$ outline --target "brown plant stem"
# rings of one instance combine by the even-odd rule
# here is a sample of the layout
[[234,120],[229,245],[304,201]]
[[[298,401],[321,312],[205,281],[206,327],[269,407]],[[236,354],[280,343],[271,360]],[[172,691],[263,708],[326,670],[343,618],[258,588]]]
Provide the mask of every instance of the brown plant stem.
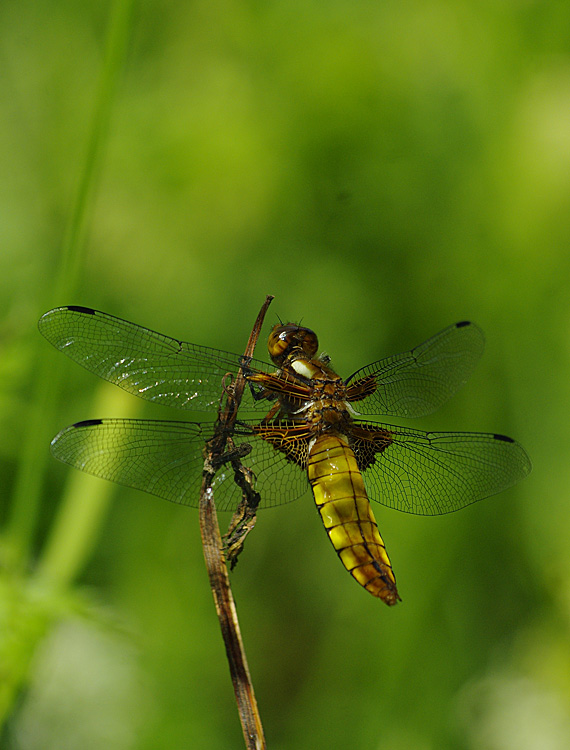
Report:
[[[206,446],[203,478],[200,496],[200,525],[204,555],[211,588],[224,642],[247,750],[264,750],[266,746],[263,729],[250,675],[229,579],[225,555],[216,512],[212,484],[216,470],[222,462],[230,462],[234,469],[235,479],[242,490],[243,504],[252,510],[253,515],[260,499],[249,480],[250,474],[241,464],[241,457],[236,457],[235,452],[227,452],[228,440],[231,448],[231,436],[246,380],[241,368],[234,381],[226,391],[225,403],[221,406],[214,436]],[[244,361],[252,357],[267,308],[274,297],[267,296],[254,325],[245,352]]]

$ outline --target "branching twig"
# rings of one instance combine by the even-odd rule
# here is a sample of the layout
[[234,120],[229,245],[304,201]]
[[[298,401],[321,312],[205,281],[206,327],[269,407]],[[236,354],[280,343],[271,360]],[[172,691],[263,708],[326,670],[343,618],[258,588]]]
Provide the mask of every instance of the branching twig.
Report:
[[[255,522],[255,510],[259,502],[259,496],[253,488],[250,471],[241,464],[244,451],[236,450],[231,437],[239,405],[247,382],[241,368],[233,383],[226,391],[226,402],[221,408],[214,435],[206,447],[203,478],[200,499],[200,526],[205,560],[229,663],[231,676],[246,744],[247,750],[261,750],[266,748],[265,738],[250,676],[230,584],[214,501],[212,484],[215,473],[221,463],[231,463],[234,471],[235,480],[242,490],[243,499],[230,527],[227,545],[232,562],[232,566],[243,544],[243,539]],[[267,309],[273,297],[268,295],[260,311],[249,339],[244,358],[245,363],[252,356]]]

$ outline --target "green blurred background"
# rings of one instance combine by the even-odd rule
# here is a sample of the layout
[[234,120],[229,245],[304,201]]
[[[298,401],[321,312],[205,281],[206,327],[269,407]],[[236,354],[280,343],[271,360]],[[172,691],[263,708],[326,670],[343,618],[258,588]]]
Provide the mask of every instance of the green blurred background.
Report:
[[[82,0],[4,0],[0,5],[0,458],[3,570],[0,585],[0,745],[11,750],[138,750],[243,747],[227,666],[202,559],[197,513],[66,469],[48,456],[49,438],[65,425],[84,418],[123,415],[182,418],[111,389],[50,348],[35,329],[40,313],[59,304],[90,305],[181,339],[240,352],[266,293],[276,295],[266,322],[300,319],[315,330],[341,376],[381,357],[410,348],[452,322],[472,318],[487,332],[487,353],[469,385],[440,412],[412,427],[503,432],[520,439],[534,462],[533,474],[519,486],[449,517],[420,518],[374,508],[395,569],[403,602],[390,610],[358,587],[337,561],[309,497],[262,514],[232,579],[258,701],[271,750],[336,749],[445,750],[564,750],[570,746],[570,531],[568,429],[570,334],[570,6],[569,2],[267,1],[134,3],[116,47],[126,46],[114,98],[109,82],[98,92],[113,4]],[[111,115],[94,157],[93,181],[74,240],[72,228],[98,98]],[[61,248],[75,248],[76,281]],[[66,526],[58,512],[63,500],[71,515]]]

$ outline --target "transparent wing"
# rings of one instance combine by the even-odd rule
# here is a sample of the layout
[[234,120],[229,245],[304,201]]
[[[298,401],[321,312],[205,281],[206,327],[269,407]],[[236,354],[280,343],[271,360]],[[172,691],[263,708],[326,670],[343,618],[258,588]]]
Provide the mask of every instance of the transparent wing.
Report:
[[[185,422],[148,420],[105,419],[81,422],[64,429],[53,440],[51,446],[52,454],[61,461],[95,476],[150,493],[179,504],[198,507],[204,458],[203,451],[206,440],[212,437],[212,426]],[[237,445],[245,443],[251,446],[251,452],[242,459],[243,465],[253,470],[256,479],[255,487],[261,495],[260,508],[267,507],[293,501],[305,492],[308,486],[305,472],[287,460],[284,454],[277,451],[268,443],[256,436],[245,422],[232,438]],[[241,499],[241,492],[234,481],[231,465],[227,464],[220,469],[213,484],[216,507],[220,510],[234,510]]]
[[482,331],[473,323],[461,322],[447,328],[411,351],[393,356],[371,364],[357,371],[345,381],[349,385],[348,400],[355,403],[354,408],[359,414],[409,417],[420,417],[434,412],[462,387],[471,374],[484,349],[484,337]]
[[[370,497],[387,506],[401,511],[425,515],[436,515],[451,512],[506,489],[528,475],[531,470],[530,460],[520,444],[502,435],[479,433],[429,433],[373,423],[362,422],[355,425],[354,449],[359,460],[366,468],[364,475]],[[185,422],[113,419],[85,421],[64,429],[52,440],[52,453],[58,459],[90,474],[153,494],[179,504],[198,507],[202,474],[204,442],[212,436],[212,426]],[[237,445],[248,444],[252,451],[241,460],[255,475],[255,487],[261,494],[261,509],[295,500],[308,489],[306,472],[290,461],[266,439],[261,439],[254,433],[259,424],[243,422],[232,438]],[[224,465],[213,483],[218,510],[234,510],[241,498],[241,492],[234,482],[231,466]]]
[[[222,379],[227,372],[237,374],[241,359],[240,355],[230,353],[177,340],[107,314],[89,308],[71,306],[52,309],[39,320],[39,330],[51,344],[88,370],[131,393],[147,400],[176,408],[210,412],[217,408],[222,391]],[[254,401],[250,389],[245,388],[241,411],[268,411],[268,402],[264,399]],[[255,372],[273,373],[275,368],[261,361],[253,360],[249,369]]]
[[[357,425],[356,454],[367,468],[363,474],[371,498],[389,507],[406,512],[424,515],[437,515],[452,512],[506,489],[527,476],[531,470],[530,459],[520,444],[504,435],[463,432],[437,432],[429,433],[386,425],[362,422]],[[380,444],[385,447],[379,451]]]

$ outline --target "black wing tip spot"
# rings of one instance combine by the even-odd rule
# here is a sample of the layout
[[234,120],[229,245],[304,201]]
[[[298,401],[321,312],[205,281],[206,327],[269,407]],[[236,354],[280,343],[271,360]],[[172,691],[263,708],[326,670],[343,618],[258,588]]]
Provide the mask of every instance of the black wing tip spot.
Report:
[[64,308],[70,311],[76,312],[93,315],[97,312],[92,308],[76,305],[69,305]]
[[73,428],[80,428],[100,425],[104,421],[101,419],[90,419],[81,421],[70,426]]
[[471,321],[461,321],[457,323],[456,322],[456,327],[459,328],[460,328],[472,325]]
[[498,440],[510,443],[514,443],[516,441],[515,440],[505,435],[499,434],[494,434],[493,436],[495,440]]

